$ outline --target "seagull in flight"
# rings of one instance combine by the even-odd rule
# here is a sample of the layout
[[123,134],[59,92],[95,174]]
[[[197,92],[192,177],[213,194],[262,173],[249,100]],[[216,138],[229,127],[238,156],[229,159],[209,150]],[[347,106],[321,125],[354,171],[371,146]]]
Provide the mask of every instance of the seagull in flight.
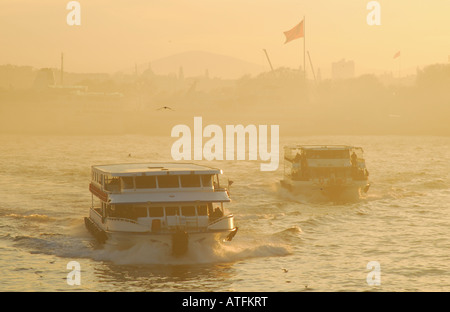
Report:
[[173,110],[173,109],[167,106],[164,106],[158,109],[159,110],[164,110],[162,109],[167,110]]

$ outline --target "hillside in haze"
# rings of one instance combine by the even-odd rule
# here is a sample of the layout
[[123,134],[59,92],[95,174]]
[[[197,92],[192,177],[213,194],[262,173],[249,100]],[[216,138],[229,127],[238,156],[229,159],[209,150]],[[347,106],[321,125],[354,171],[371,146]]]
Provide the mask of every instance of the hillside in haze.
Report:
[[[224,79],[236,79],[248,74],[253,75],[260,74],[263,70],[261,65],[255,64],[232,57],[208,52],[198,51],[190,51],[173,55],[152,61],[150,65],[154,73],[158,75],[179,74],[181,67],[185,77],[203,76],[207,74],[212,78],[216,77]],[[147,66],[143,65],[144,69]]]
[[65,74],[64,85],[60,86],[57,70],[8,65],[0,66],[0,133],[67,134],[126,134],[141,133],[155,135],[170,135],[173,125],[192,124],[193,117],[200,116],[204,118],[204,124],[227,125],[239,124],[268,125],[279,125],[282,135],[327,135],[334,134],[349,135],[450,135],[450,91],[450,64],[433,64],[417,71],[416,76],[404,80],[392,77],[386,79],[372,75],[364,75],[346,79],[305,80],[301,70],[282,68],[252,76],[246,75],[238,79],[232,80],[186,76],[149,74],[144,69],[137,74]]

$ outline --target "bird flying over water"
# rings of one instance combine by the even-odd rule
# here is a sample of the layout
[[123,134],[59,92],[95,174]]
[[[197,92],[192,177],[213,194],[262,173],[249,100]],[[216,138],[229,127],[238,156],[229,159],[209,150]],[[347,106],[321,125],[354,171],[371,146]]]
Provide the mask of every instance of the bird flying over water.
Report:
[[172,108],[167,106],[162,106],[164,107],[161,107],[157,110],[164,110],[162,109],[167,110],[175,110],[173,109]]

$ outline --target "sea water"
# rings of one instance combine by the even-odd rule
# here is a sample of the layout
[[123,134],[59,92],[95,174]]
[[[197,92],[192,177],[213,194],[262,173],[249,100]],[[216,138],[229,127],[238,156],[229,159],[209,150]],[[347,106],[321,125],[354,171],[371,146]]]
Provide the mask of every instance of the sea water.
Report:
[[[337,203],[291,194],[280,187],[279,182],[283,175],[283,164],[274,172],[261,172],[257,161],[201,161],[196,163],[222,168],[224,172],[221,182],[233,181],[230,191],[232,202],[225,206],[234,215],[239,231],[232,241],[213,246],[191,245],[188,253],[182,257],[173,258],[164,246],[138,244],[127,249],[98,244],[85,228],[83,219],[87,214],[92,199],[88,189],[91,165],[130,162],[173,161],[170,154],[171,141],[167,138],[138,135],[110,136],[58,136],[0,135],[0,291],[159,291],[163,292],[200,291],[450,291],[450,137],[380,136],[339,136],[295,137],[281,139],[280,146],[290,144],[345,144],[363,146],[370,175],[371,186],[367,196],[357,201]],[[66,264],[75,260],[80,266],[80,284],[70,285],[67,281],[69,271]],[[374,261],[379,264],[379,284],[369,284],[367,277],[371,272],[366,265]]]

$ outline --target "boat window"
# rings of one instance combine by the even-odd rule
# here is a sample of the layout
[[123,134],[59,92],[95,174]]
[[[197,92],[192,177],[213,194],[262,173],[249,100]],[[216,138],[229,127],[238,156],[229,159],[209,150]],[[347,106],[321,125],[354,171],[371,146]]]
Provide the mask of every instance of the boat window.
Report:
[[170,175],[166,175],[162,176],[158,176],[158,182],[159,188],[178,188],[179,186],[178,176]]
[[328,177],[328,168],[311,168],[310,171],[313,177],[324,178]]
[[118,177],[114,177],[111,179],[106,179],[105,185],[105,189],[109,191],[119,191],[120,189],[120,180]]
[[154,176],[138,176],[136,177],[135,178],[136,188],[145,188],[143,189],[152,188],[156,188],[156,177]]
[[164,216],[163,207],[150,207],[149,210],[149,216],[152,217],[162,217]]
[[166,213],[167,216],[171,216],[178,215],[178,213],[179,207],[165,207]]
[[352,169],[348,168],[335,168],[335,171],[334,171],[336,178],[346,178],[347,176],[347,171]]
[[211,215],[213,214],[213,207],[212,203],[208,203],[207,207],[208,205],[208,214]]
[[201,178],[203,187],[211,187],[212,185],[212,175],[201,175]]
[[142,217],[147,217],[147,208],[145,207],[126,204],[122,204],[120,205],[116,205],[115,208],[114,213],[114,217],[130,219],[136,219]]
[[207,209],[207,205],[199,205],[201,206],[197,206],[197,214],[200,216],[204,216],[208,215]]
[[307,150],[306,153],[308,159],[348,159],[349,157],[349,152],[348,148],[343,150]]
[[135,219],[143,217],[147,217],[147,208],[145,207],[136,207],[136,206],[132,208],[131,214],[131,218]]
[[130,214],[130,210],[131,212],[132,205],[122,204],[120,205],[116,205],[115,208],[115,215],[113,216],[120,218],[127,218]]
[[190,174],[188,175],[180,175],[181,185],[183,187],[200,187],[200,176],[198,175]]
[[94,181],[100,184],[102,184],[101,175],[99,173],[95,172],[94,173]]
[[195,206],[183,206],[181,207],[182,215],[185,216],[195,216]]
[[133,181],[133,177],[122,177],[121,180],[122,180],[122,184],[124,189],[133,189],[134,187]]

